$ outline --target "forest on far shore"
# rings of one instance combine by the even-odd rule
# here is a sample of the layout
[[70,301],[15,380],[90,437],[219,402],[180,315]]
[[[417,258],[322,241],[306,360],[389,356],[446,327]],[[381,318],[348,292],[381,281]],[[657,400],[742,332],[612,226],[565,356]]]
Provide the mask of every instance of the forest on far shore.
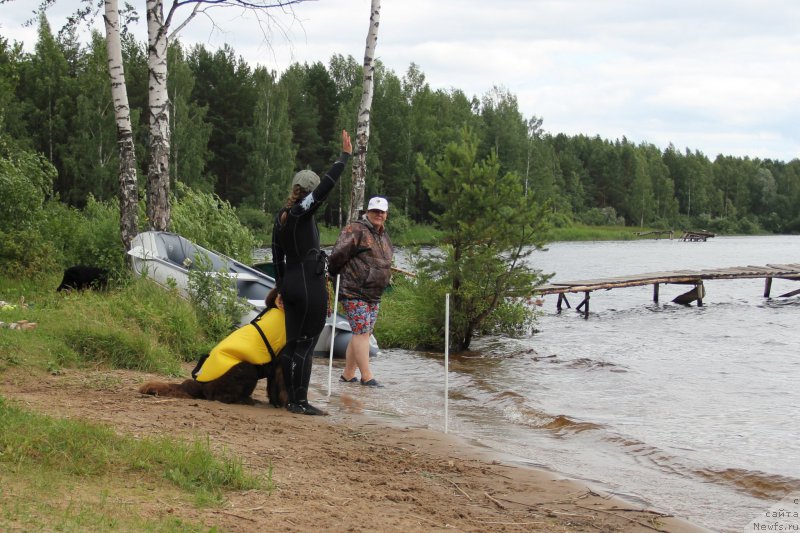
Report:
[[[431,89],[419,67],[412,63],[401,76],[377,63],[368,156],[366,197],[379,193],[389,198],[394,213],[419,223],[430,223],[440,207],[432,202],[420,176],[419,161],[436,161],[449,143],[459,141],[465,126],[478,137],[479,160],[495,151],[503,172],[514,172],[525,182],[526,192],[549,206],[551,223],[559,227],[581,224],[665,228],[701,228],[722,233],[800,233],[800,158],[788,162],[717,154],[713,159],[699,151],[583,135],[570,136],[544,129],[544,117],[524,117],[515,95],[499,86],[481,96],[468,95],[458,89]],[[356,114],[362,91],[362,64],[350,55],[333,54],[327,64],[294,64],[282,73],[251,67],[228,46],[212,51],[201,45],[185,48],[177,41],[170,46],[168,88],[171,105],[171,179],[199,192],[214,193],[235,207],[243,222],[275,212],[285,201],[292,173],[305,167],[323,174],[339,152],[341,128],[355,132]],[[118,151],[104,36],[95,32],[88,43],[81,43],[74,32],[55,34],[42,16],[34,52],[25,53],[21,44],[0,37],[0,134],[10,147],[42,154],[57,170],[53,192],[63,202],[82,209],[90,197],[104,201],[118,196]],[[147,45],[126,35],[122,44],[139,163],[147,161]],[[326,225],[341,226],[349,209],[350,173],[334,191],[320,217]],[[142,188],[146,175],[142,167],[137,174]]]

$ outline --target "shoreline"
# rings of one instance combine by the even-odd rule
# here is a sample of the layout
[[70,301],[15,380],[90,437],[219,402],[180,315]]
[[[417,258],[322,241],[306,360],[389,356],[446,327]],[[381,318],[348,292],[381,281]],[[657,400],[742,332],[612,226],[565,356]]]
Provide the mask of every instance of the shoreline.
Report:
[[[9,369],[0,374],[0,395],[30,410],[56,417],[78,418],[108,425],[118,432],[139,437],[168,435],[173,438],[207,440],[214,450],[239,456],[247,469],[272,477],[277,488],[270,494],[259,491],[228,492],[222,508],[156,504],[144,495],[133,504],[136,511],[154,517],[170,516],[226,531],[258,531],[277,527],[287,531],[330,530],[367,531],[451,530],[466,531],[537,531],[702,532],[707,531],[681,518],[666,515],[591,489],[588,484],[542,469],[502,461],[453,434],[379,420],[359,404],[348,404],[347,395],[334,394],[328,403],[313,384],[311,398],[333,414],[328,417],[299,416],[267,405],[263,386],[256,388],[257,406],[231,405],[201,400],[179,400],[140,395],[136,390],[143,381],[165,377],[131,371],[101,369],[69,370],[57,375]],[[12,504],[0,498],[0,507]]]
[[[495,475],[511,477],[520,485],[532,485],[537,487],[534,493],[526,492],[526,496],[531,498],[524,503],[539,505],[556,502],[569,502],[587,510],[591,508],[596,512],[617,511],[623,513],[637,512],[657,518],[662,524],[651,529],[651,525],[644,526],[636,520],[629,520],[629,527],[624,527],[618,531],[661,531],[695,533],[708,533],[712,531],[693,523],[685,518],[667,514],[652,506],[644,507],[639,503],[618,494],[612,494],[593,486],[590,481],[571,477],[543,466],[523,464],[523,459],[488,448],[468,441],[466,437],[408,423],[404,420],[365,413],[354,412],[344,402],[333,406],[337,411],[334,416],[324,417],[329,424],[350,428],[354,425],[377,428],[377,441],[387,446],[396,447],[402,442],[417,442],[424,452],[450,460],[455,459],[474,461],[496,470]],[[330,404],[325,398],[326,394],[320,390],[318,404],[329,408],[337,396],[332,392]],[[584,499],[587,505],[576,503]]]

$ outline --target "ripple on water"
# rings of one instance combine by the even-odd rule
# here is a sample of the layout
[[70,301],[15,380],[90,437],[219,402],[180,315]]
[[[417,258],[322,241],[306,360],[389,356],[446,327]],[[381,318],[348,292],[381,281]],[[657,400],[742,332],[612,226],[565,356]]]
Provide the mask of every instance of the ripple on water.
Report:
[[731,487],[739,491],[755,497],[767,500],[778,500],[791,493],[800,490],[800,480],[775,474],[768,474],[763,472],[732,468],[726,469],[715,469],[705,468],[696,470],[697,475],[710,482]]

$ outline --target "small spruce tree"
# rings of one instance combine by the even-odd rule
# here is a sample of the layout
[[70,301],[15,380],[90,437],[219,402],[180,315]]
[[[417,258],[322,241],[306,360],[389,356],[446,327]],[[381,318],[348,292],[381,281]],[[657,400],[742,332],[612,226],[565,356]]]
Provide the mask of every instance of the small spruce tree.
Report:
[[[543,248],[547,217],[547,205],[539,202],[531,193],[525,194],[523,180],[515,173],[501,174],[499,161],[494,151],[482,161],[477,159],[478,139],[469,129],[464,128],[460,142],[447,145],[442,155],[430,166],[421,156],[418,160],[418,170],[432,201],[444,210],[433,218],[443,232],[442,253],[421,260],[417,266],[421,275],[437,282],[444,292],[451,292],[450,342],[455,351],[467,350],[475,334],[494,331],[507,333],[524,329],[533,319],[534,311],[527,303],[536,286],[549,279],[525,260],[534,250]],[[516,306],[518,312],[508,312],[509,306]]]

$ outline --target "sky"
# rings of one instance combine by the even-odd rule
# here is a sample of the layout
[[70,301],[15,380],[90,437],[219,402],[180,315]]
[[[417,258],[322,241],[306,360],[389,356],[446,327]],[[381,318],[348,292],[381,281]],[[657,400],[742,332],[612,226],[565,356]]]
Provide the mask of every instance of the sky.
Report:
[[[432,89],[458,89],[478,99],[497,86],[514,94],[524,117],[542,117],[544,131],[651,143],[663,149],[672,144],[679,150],[700,151],[713,160],[718,154],[787,161],[800,157],[800,0],[382,0],[376,57],[401,78],[412,62],[418,65]],[[274,10],[260,23],[240,8],[218,7],[194,19],[178,36],[184,44],[200,43],[212,50],[228,44],[248,62],[281,72],[293,62],[327,62],[333,54],[351,55],[362,62],[370,16],[371,0],[317,0],[296,4],[291,11]],[[33,49],[37,29],[21,26],[39,0],[16,0],[0,6],[0,35]],[[76,0],[58,0],[48,17],[55,32],[63,23],[64,17],[80,3]],[[128,0],[138,8],[142,21],[134,31],[140,40],[145,40],[144,0]],[[175,15],[179,23],[191,8],[185,7]]]

